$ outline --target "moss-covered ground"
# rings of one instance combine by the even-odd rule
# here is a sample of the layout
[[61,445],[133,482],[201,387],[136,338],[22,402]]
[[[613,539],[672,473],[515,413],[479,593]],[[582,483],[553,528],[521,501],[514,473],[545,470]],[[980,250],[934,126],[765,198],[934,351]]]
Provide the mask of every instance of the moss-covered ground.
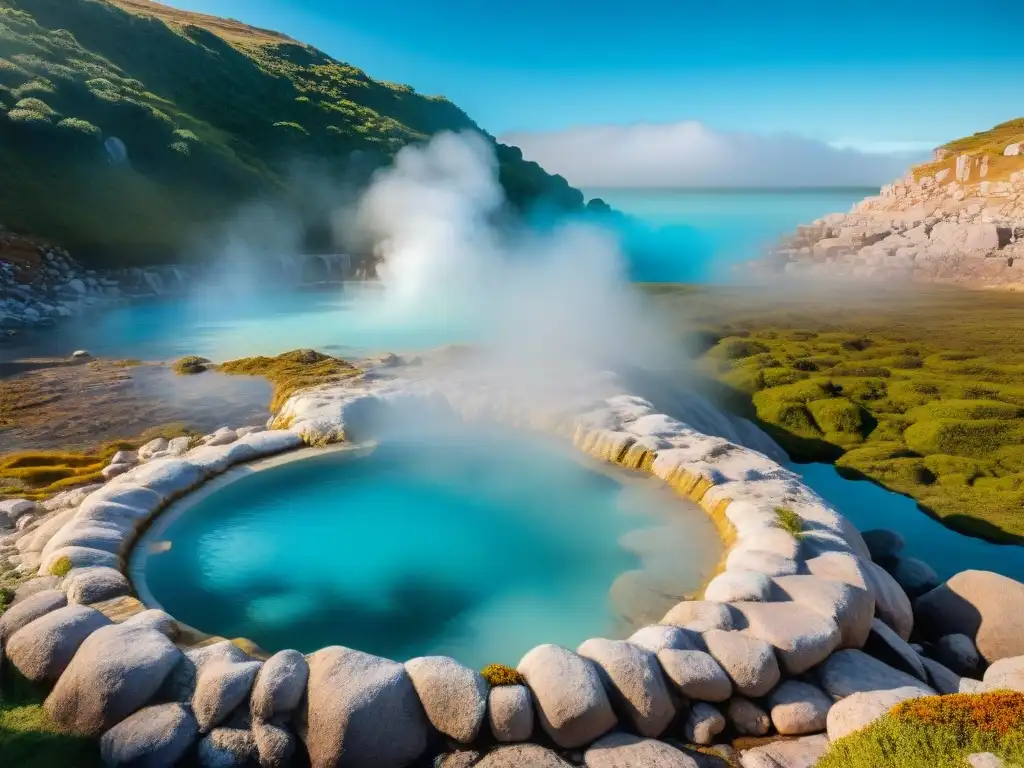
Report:
[[189,434],[188,430],[181,424],[170,424],[151,428],[135,438],[107,442],[87,451],[21,451],[10,453],[0,453],[0,499],[11,498],[43,499],[70,488],[104,481],[101,473],[115,453],[121,450],[132,450],[157,437],[169,438]]
[[707,391],[733,410],[757,420],[797,461],[831,461],[847,477],[865,478],[915,499],[919,505],[954,529],[994,541],[1024,543],[1024,296],[938,287],[827,291],[793,290],[780,295],[759,291],[653,286],[648,289],[689,343],[696,371]]
[[993,753],[1009,766],[1024,765],[1024,693],[995,692],[981,695],[955,695],[914,700],[896,706],[884,717],[868,728],[835,741],[817,768],[961,768],[968,765],[966,757],[976,753]]
[[358,374],[360,370],[344,360],[306,349],[292,351],[273,357],[258,356],[229,361],[217,366],[217,370],[227,374],[261,376],[269,380],[274,387],[270,408],[274,414],[294,392],[299,390],[347,378]]

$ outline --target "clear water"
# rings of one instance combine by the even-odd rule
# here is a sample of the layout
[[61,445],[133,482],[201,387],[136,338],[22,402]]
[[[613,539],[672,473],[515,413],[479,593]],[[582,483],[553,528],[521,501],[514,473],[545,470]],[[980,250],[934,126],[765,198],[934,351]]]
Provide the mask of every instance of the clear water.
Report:
[[366,458],[347,459],[338,453],[300,460],[249,475],[217,490],[152,535],[172,543],[168,551],[148,555],[144,574],[153,597],[174,616],[204,631],[230,637],[248,637],[269,651],[293,647],[305,652],[336,643],[399,660],[426,654],[445,654],[477,667],[493,662],[515,664],[528,649],[545,641],[574,647],[590,636],[610,636],[616,631],[607,590],[621,572],[637,567],[640,561],[617,541],[628,532],[655,526],[675,526],[683,543],[674,554],[675,576],[685,589],[696,589],[713,569],[722,549],[712,524],[700,509],[646,486],[632,487],[590,469],[546,443],[512,435],[476,435],[439,442],[386,444]]
[[864,197],[877,194],[878,188],[837,188],[833,189],[726,190],[719,189],[701,190],[590,189],[586,191],[589,197],[600,197],[615,208],[632,216],[639,224],[626,228],[625,241],[631,254],[631,272],[634,280],[646,282],[716,282],[732,280],[731,268],[738,263],[753,259],[782,235],[793,232],[798,224],[808,223],[828,213],[846,212]]
[[[372,292],[350,284],[346,289],[299,293],[271,290],[253,294],[212,288],[189,300],[162,301],[122,308],[41,333],[25,334],[18,343],[0,345],[0,360],[27,355],[66,355],[76,349],[87,349],[95,355],[163,361],[192,353],[220,360],[259,354],[274,354],[300,347],[335,350],[339,354],[421,350],[447,343],[473,341],[473,330],[441,313],[398,324],[374,310]],[[729,266],[756,256],[760,248],[797,226],[830,212],[848,210],[854,202],[878,190],[862,189],[818,190],[732,191],[710,190],[587,190],[636,218],[621,234],[630,260],[631,278],[647,282],[705,282],[729,279]]]
[[962,535],[946,527],[920,510],[912,499],[888,491],[870,482],[849,480],[840,476],[833,466],[824,464],[794,466],[807,484],[831,503],[861,531],[877,528],[887,528],[900,532],[906,540],[905,555],[922,559],[944,580],[961,571],[972,569],[993,571],[1024,582],[1024,547],[1012,545],[998,545]]

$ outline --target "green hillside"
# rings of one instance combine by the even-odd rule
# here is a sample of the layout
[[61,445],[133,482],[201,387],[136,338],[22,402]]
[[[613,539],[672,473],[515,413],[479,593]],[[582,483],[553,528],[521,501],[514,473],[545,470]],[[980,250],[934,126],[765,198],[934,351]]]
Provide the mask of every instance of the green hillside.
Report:
[[[271,199],[301,213],[310,233],[326,231],[324,181],[356,187],[403,146],[444,130],[479,129],[463,111],[442,97],[422,96],[409,87],[374,80],[358,69],[286,37],[230,20],[183,12],[143,0],[0,0],[0,224],[57,241],[89,261],[133,261],[177,257],[204,228],[229,216],[242,201]],[[582,206],[582,193],[523,158],[518,149],[497,144],[502,182],[512,203],[522,208],[539,201],[569,211]],[[111,136],[123,140],[130,164],[112,165],[103,142]]]

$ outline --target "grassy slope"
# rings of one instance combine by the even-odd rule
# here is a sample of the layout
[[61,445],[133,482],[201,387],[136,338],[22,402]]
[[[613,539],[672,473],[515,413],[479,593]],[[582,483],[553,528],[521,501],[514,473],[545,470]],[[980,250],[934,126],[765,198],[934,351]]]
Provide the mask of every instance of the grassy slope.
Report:
[[[443,98],[423,96],[404,86],[374,80],[358,69],[283,36],[228,20],[183,12],[141,0],[0,0],[0,162],[5,180],[0,187],[0,223],[54,239],[88,258],[113,254],[124,259],[163,258],[187,244],[191,236],[227,216],[248,198],[273,199],[305,217],[309,229],[326,228],[326,214],[311,178],[358,185],[400,148],[443,130],[479,129],[465,113]],[[541,199],[561,208],[578,209],[583,195],[523,158],[516,148],[497,145],[503,183],[513,204],[523,207]],[[110,167],[102,140],[113,135],[125,141],[132,167]]]
[[[1004,181],[1015,171],[1024,170],[1024,155],[1004,157],[1003,152],[1008,145],[1024,141],[1024,118],[1018,118],[998,125],[990,129],[952,141],[939,148],[947,151],[948,156],[942,159],[915,167],[912,172],[917,179],[934,174],[947,168],[950,172],[946,182],[955,180],[956,157],[965,154],[975,158],[987,157],[989,165],[985,181]],[[971,182],[977,182],[982,180],[976,168],[972,168]]]
[[869,296],[768,296],[741,292],[651,288],[658,301],[689,328],[698,327],[696,355],[711,390],[733,408],[758,420],[799,461],[834,461],[847,476],[866,478],[910,497],[954,529],[998,541],[1024,543],[1024,302],[1019,295],[929,287],[907,292],[879,290]]

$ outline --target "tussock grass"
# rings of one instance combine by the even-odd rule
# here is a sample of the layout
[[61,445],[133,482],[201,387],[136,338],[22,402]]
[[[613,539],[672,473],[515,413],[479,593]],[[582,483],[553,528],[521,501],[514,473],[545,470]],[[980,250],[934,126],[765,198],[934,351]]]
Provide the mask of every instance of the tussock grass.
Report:
[[777,507],[775,509],[776,520],[778,527],[790,533],[793,537],[798,539],[802,537],[804,531],[804,527],[802,518],[792,510],[787,508]]
[[211,362],[210,360],[197,356],[186,356],[176,361],[172,367],[175,372],[180,375],[192,375],[201,373],[207,370]]

